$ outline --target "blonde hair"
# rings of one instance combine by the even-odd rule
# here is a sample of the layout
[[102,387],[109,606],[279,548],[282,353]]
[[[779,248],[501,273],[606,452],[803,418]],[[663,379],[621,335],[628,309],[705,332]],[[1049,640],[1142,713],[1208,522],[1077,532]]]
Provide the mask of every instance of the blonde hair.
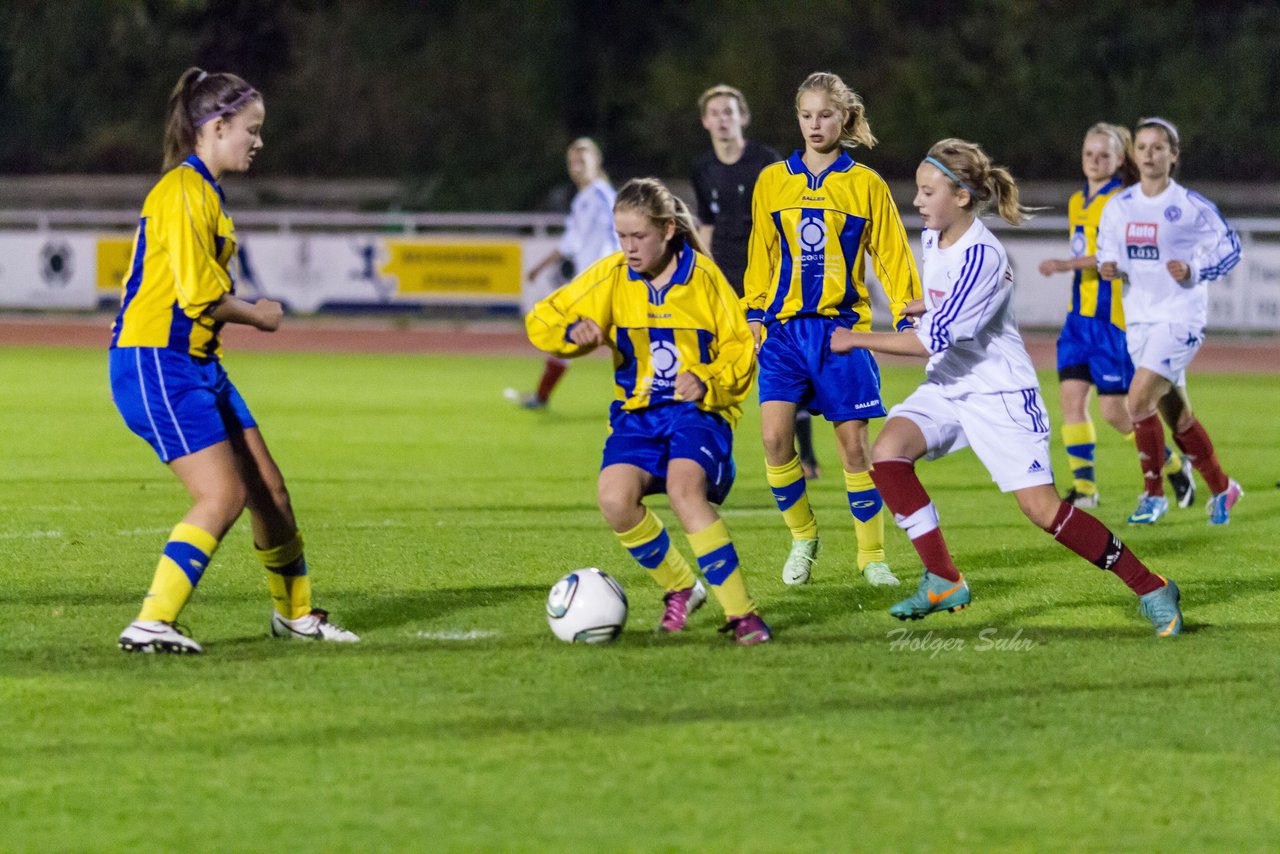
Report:
[[169,98],[165,125],[163,170],[167,171],[177,166],[194,152],[198,128],[211,120],[234,116],[251,103],[261,100],[261,95],[243,79],[232,73],[208,73],[197,67],[191,67],[182,73]]
[[981,216],[993,202],[1000,217],[1012,225],[1020,225],[1028,219],[1034,209],[1022,206],[1019,202],[1019,191],[1012,175],[1007,168],[993,164],[990,158],[978,144],[955,138],[948,138],[935,143],[927,155],[947,167],[944,171],[957,187],[967,190],[972,198],[966,207]]
[[566,154],[576,151],[585,152],[594,157],[597,175],[608,181],[608,176],[603,167],[603,155],[600,146],[590,137],[582,136],[570,143],[566,150]]
[[1086,135],[1101,135],[1109,137],[1112,142],[1112,147],[1121,155],[1121,164],[1115,173],[1121,177],[1123,185],[1127,187],[1138,182],[1139,176],[1135,160],[1133,145],[1133,137],[1129,130],[1125,127],[1105,122],[1097,122],[1087,130]]
[[613,211],[633,210],[647,217],[651,223],[661,230],[665,230],[668,223],[675,223],[675,233],[667,246],[673,251],[677,251],[681,242],[686,242],[703,255],[709,254],[699,236],[693,217],[685,203],[677,197],[657,178],[637,178],[627,182],[618,192]]
[[809,75],[800,86],[796,93],[795,104],[798,112],[801,98],[807,92],[825,92],[835,106],[847,115],[840,134],[840,145],[847,148],[853,148],[860,145],[870,149],[878,142],[871,131],[865,112],[865,106],[860,96],[846,85],[838,75],[828,72],[816,72]]
[[714,98],[723,96],[732,98],[737,101],[740,112],[744,118],[749,117],[750,111],[746,100],[742,92],[736,88],[725,84],[718,84],[707,89],[697,99],[700,115],[705,115],[708,103]]

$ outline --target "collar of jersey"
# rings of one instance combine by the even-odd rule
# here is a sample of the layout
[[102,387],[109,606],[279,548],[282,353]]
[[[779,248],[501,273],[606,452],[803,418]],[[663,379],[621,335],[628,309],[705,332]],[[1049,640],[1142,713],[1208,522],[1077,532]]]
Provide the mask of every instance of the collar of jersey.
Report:
[[789,172],[794,175],[805,175],[810,190],[819,190],[826,176],[834,172],[846,172],[854,166],[855,162],[846,151],[842,151],[836,160],[825,170],[816,176],[809,172],[803,161],[801,150],[796,150],[786,161]]
[[1123,182],[1118,176],[1113,176],[1110,180],[1099,189],[1097,193],[1092,196],[1089,193],[1089,185],[1087,179],[1084,183],[1083,190],[1083,197],[1085,206],[1087,206],[1094,200],[1122,186]]
[[194,152],[185,159],[184,164],[196,170],[217,192],[221,200],[225,203],[225,196],[222,189],[204,163]]
[[629,280],[639,280],[644,281],[649,291],[651,302],[656,305],[661,305],[671,286],[687,284],[694,268],[695,260],[695,252],[686,241],[679,250],[676,269],[667,285],[660,289],[656,289],[648,278],[628,267],[627,272]]

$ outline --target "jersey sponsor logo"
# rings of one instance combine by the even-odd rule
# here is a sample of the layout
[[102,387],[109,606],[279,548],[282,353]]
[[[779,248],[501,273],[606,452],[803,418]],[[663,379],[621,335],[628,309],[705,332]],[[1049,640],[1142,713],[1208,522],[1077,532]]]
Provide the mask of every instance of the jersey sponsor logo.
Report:
[[947,296],[947,292],[939,289],[930,288],[928,292],[931,299],[931,304],[934,305],[940,304]]
[[1164,210],[1163,214],[1166,220],[1171,223],[1177,222],[1182,217],[1182,209],[1176,205],[1170,205]]
[[663,341],[655,341],[650,343],[650,361],[653,372],[652,388],[666,388],[672,386],[680,368],[680,356],[678,351],[672,343]]
[[821,215],[810,215],[802,216],[797,227],[797,239],[804,253],[816,255],[824,251],[827,241],[827,224]]
[[826,201],[825,197],[820,197],[802,196],[802,201],[808,202],[812,202],[825,203]]
[[1077,232],[1072,236],[1070,249],[1071,247],[1072,258],[1079,258],[1086,255],[1087,242],[1085,237],[1081,232]]
[[1158,224],[1152,223],[1129,222],[1126,227],[1126,247],[1127,255],[1130,259],[1147,260],[1158,260],[1160,256],[1158,244]]
[[667,313],[660,313],[649,312],[647,316],[649,320],[656,320],[671,319],[673,314]]

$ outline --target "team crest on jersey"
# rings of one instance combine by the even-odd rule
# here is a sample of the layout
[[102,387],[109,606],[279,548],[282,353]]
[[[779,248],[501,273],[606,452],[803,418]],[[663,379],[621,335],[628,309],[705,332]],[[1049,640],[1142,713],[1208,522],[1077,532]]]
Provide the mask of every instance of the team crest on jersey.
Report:
[[1164,210],[1163,214],[1166,220],[1171,223],[1177,222],[1181,218],[1182,214],[1181,208],[1175,205],[1171,205]]
[[798,242],[804,253],[819,253],[824,250],[827,240],[827,225],[820,211],[805,211],[800,220],[797,227],[797,236]]
[[1149,260],[1158,260],[1160,256],[1158,245],[1158,225],[1154,223],[1129,222],[1126,227],[1126,245],[1127,255],[1130,259]]
[[673,385],[680,368],[680,355],[673,343],[664,341],[650,341],[650,361],[653,372],[652,388],[656,389],[669,387]]

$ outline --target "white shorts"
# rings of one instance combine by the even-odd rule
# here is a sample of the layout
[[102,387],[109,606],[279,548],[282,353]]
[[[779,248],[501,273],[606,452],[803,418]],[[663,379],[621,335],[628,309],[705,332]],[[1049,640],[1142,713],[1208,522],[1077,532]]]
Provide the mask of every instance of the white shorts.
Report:
[[1130,323],[1126,330],[1127,344],[1130,356],[1136,368],[1145,368],[1167,379],[1176,386],[1186,386],[1186,371],[1204,341],[1204,328],[1184,324],[1162,323]]
[[927,443],[926,459],[935,460],[968,447],[972,448],[1003,493],[1053,483],[1049,449],[1050,423],[1038,388],[984,394],[972,393],[956,400],[944,396],[936,384],[926,383],[888,412],[887,419],[904,418],[919,426]]

